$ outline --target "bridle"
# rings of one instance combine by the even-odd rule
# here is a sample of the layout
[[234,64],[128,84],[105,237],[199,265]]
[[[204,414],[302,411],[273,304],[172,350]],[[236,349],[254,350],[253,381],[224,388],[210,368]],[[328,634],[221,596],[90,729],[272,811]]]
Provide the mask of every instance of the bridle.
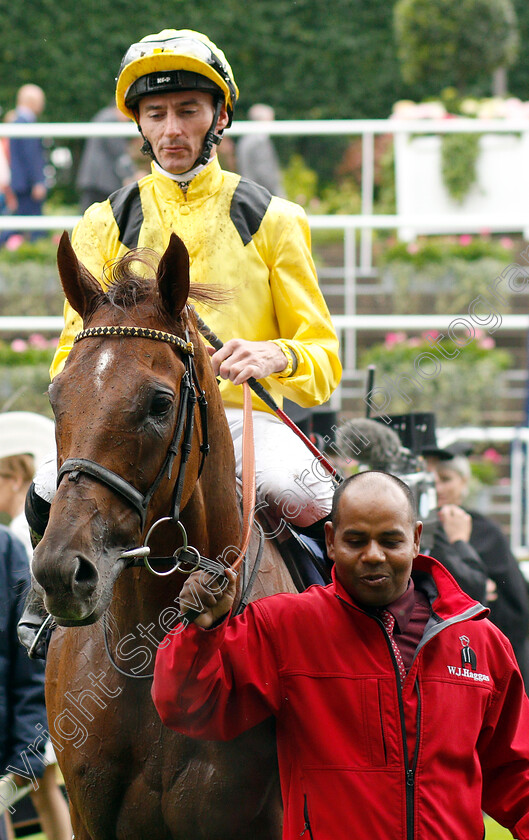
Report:
[[67,474],[69,481],[77,482],[82,474],[89,475],[109,487],[128,502],[138,513],[143,534],[149,505],[165,474],[170,480],[174,461],[180,449],[181,455],[178,473],[173,492],[170,515],[157,520],[150,528],[141,547],[125,552],[122,556],[130,561],[127,565],[145,565],[154,572],[147,559],[150,552],[148,541],[155,528],[163,522],[173,522],[179,527],[184,543],[173,556],[177,563],[168,573],[175,571],[183,563],[187,564],[186,572],[190,571],[189,562],[200,560],[200,555],[196,549],[188,545],[185,529],[180,520],[181,503],[187,463],[192,449],[195,408],[198,401],[202,432],[201,459],[196,480],[200,477],[209,448],[208,435],[207,400],[199,381],[194,360],[194,344],[190,341],[187,327],[185,340],[179,336],[155,329],[127,326],[103,326],[85,329],[76,335],[74,343],[93,337],[121,336],[144,338],[168,343],[182,353],[185,369],[181,382],[178,409],[174,433],[163,462],[152,484],[146,492],[142,493],[129,482],[115,472],[91,459],[79,458],[68,458],[58,470],[57,486]]
[[[210,449],[208,441],[207,399],[199,381],[194,361],[194,347],[186,327],[186,339],[163,331],[147,328],[123,326],[104,326],[85,329],[76,335],[74,343],[90,337],[120,336],[145,338],[169,343],[182,353],[185,369],[181,382],[178,410],[173,436],[162,465],[149,489],[143,494],[128,481],[110,469],[90,459],[69,457],[58,470],[57,486],[67,474],[69,481],[78,481],[81,475],[89,475],[109,487],[128,502],[138,513],[143,534],[149,505],[165,473],[171,478],[173,462],[180,449],[181,455],[179,469],[173,492],[170,515],[162,517],[153,523],[144,539],[143,545],[124,552],[119,559],[126,561],[126,568],[145,565],[154,575],[165,576],[177,571],[188,574],[200,568],[217,576],[225,575],[226,567],[219,559],[204,558],[195,547],[188,544],[186,530],[180,519],[181,504],[186,467],[192,448],[195,407],[198,401],[202,429],[201,458],[197,475],[197,482]],[[255,503],[255,478],[250,389],[244,384],[244,421],[243,472],[243,517],[244,523],[242,541],[237,557],[230,567],[234,572],[245,561],[254,519]],[[173,522],[179,529],[184,543],[169,557],[150,558],[149,538],[159,525],[166,522]],[[237,612],[243,610],[247,603],[259,568],[264,545],[264,533],[258,525],[259,544],[251,574],[247,580],[243,576],[243,589]],[[106,619],[104,619],[104,645],[110,664],[122,675],[139,679],[151,678],[152,675],[135,675],[121,669],[112,656],[107,635]],[[180,618],[187,623],[194,620],[201,610],[188,609]],[[168,571],[156,571],[151,564],[173,562]],[[245,473],[253,476],[253,482],[245,481]]]

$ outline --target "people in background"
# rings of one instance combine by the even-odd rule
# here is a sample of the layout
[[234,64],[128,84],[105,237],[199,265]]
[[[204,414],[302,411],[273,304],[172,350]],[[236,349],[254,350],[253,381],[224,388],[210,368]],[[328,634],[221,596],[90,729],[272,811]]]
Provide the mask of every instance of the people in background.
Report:
[[[24,513],[25,496],[34,476],[35,466],[54,449],[54,424],[47,418],[28,412],[5,412],[0,415],[0,512],[9,516],[9,530],[15,537],[17,572],[25,582],[10,610],[16,610],[16,619],[13,613],[10,619],[16,624],[21,611],[21,602],[25,596],[30,581],[29,562],[32,552],[29,529]],[[47,840],[71,840],[72,830],[68,806],[57,781],[57,764],[52,745],[48,740],[44,754],[44,761],[38,764],[38,789],[29,791],[31,798]],[[44,708],[43,674],[39,663],[30,662],[23,647],[19,644],[15,634],[13,630],[10,643],[22,659],[25,667],[34,668],[40,676],[37,685],[31,687],[32,702]],[[43,712],[43,728],[47,729],[45,712]],[[38,733],[35,731],[28,743],[32,743]],[[25,570],[21,569],[22,558],[25,564]],[[15,766],[24,768],[20,761]]]
[[[8,775],[12,781],[4,787],[3,794],[9,795],[10,791],[27,785],[33,773],[39,787],[44,770],[43,758],[33,754],[28,748],[37,738],[39,730],[47,730],[47,720],[44,696],[44,667],[42,663],[30,661],[16,637],[16,624],[22,612],[25,594],[30,581],[28,558],[22,543],[5,527],[0,524],[0,776]],[[0,818],[0,840],[6,840],[10,827],[3,814]],[[67,840],[65,834],[59,840]],[[17,774],[17,770],[26,777]]]
[[[87,139],[84,148],[76,181],[80,197],[81,213],[85,211],[92,203],[105,201],[110,194],[134,179],[135,167],[129,151],[130,140],[126,137],[114,136],[101,137],[93,136]],[[111,104],[98,112],[91,121],[97,123],[120,122],[129,122],[115,104]]]
[[459,539],[470,543],[482,559],[489,577],[495,583],[495,596],[490,602],[490,620],[499,627],[511,642],[527,688],[529,691],[529,598],[526,584],[518,563],[510,549],[508,541],[498,524],[479,512],[465,506],[471,475],[470,461],[464,455],[459,454],[445,460],[429,459],[435,478],[440,517],[451,544]]
[[16,209],[16,202],[11,187],[11,171],[9,161],[9,142],[7,138],[0,138],[0,215],[3,215]]
[[[20,216],[40,216],[47,193],[45,173],[45,160],[42,137],[12,137],[9,142],[9,153],[11,172],[11,187],[16,206],[12,214]],[[34,84],[25,84],[17,91],[16,107],[13,123],[35,123],[43,111],[45,106],[45,94],[39,86]],[[33,230],[28,233],[28,238],[32,241],[42,236],[45,232]],[[6,231],[1,241],[6,241],[12,232]]]
[[284,196],[279,161],[276,150],[270,136],[266,131],[266,123],[275,120],[274,109],[269,105],[258,103],[249,108],[248,116],[250,120],[263,123],[263,131],[256,134],[243,135],[239,140],[236,146],[237,164],[238,170],[242,177],[247,178],[267,188],[272,195]]

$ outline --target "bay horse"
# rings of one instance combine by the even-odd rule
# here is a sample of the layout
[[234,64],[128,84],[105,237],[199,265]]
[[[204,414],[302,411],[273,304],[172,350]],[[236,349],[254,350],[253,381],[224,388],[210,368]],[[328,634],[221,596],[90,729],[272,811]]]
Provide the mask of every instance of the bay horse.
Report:
[[[56,421],[59,483],[43,539],[35,550],[32,569],[36,584],[58,626],[50,640],[45,680],[49,729],[68,792],[75,840],[277,840],[281,837],[282,812],[278,778],[274,724],[271,719],[227,744],[193,740],[166,729],[160,722],[149,694],[156,646],[176,622],[179,593],[185,577],[181,570],[163,577],[130,563],[140,563],[146,534],[153,553],[172,558],[175,541],[184,540],[204,558],[221,558],[226,547],[241,545],[241,521],[237,498],[233,447],[217,383],[205,347],[187,303],[190,291],[188,254],[174,233],[151,278],[135,275],[130,266],[140,253],[129,252],[115,267],[107,293],[78,260],[65,233],[58,248],[59,273],[67,300],[82,317],[84,330],[74,344],[62,371],[48,390]],[[250,600],[278,591],[297,591],[276,549],[267,540]],[[254,558],[259,538],[254,536],[247,556]],[[184,386],[193,393],[182,411]],[[190,290],[200,300],[200,286]]]

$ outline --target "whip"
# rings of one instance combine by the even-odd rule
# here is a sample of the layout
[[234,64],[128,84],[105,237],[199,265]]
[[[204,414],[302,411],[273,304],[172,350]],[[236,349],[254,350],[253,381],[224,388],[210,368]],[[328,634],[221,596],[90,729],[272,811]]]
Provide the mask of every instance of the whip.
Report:
[[[336,481],[340,483],[343,480],[337,471],[323,454],[282,409],[280,408],[271,395],[255,378],[251,377],[247,381],[249,386],[256,394],[282,421],[286,425],[298,436],[316,458],[327,470]],[[194,309],[199,330],[204,337],[216,350],[220,350],[224,346],[222,341],[218,337],[205,323]]]

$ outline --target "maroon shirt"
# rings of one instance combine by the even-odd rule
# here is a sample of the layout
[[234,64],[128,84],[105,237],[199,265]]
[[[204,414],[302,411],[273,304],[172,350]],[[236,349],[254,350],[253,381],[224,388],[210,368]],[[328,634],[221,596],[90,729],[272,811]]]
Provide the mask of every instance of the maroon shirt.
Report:
[[409,585],[405,593],[385,608],[395,617],[394,638],[401,653],[407,673],[410,669],[415,651],[423,635],[424,629],[431,613],[430,604],[425,594],[415,588],[413,581],[410,577]]

